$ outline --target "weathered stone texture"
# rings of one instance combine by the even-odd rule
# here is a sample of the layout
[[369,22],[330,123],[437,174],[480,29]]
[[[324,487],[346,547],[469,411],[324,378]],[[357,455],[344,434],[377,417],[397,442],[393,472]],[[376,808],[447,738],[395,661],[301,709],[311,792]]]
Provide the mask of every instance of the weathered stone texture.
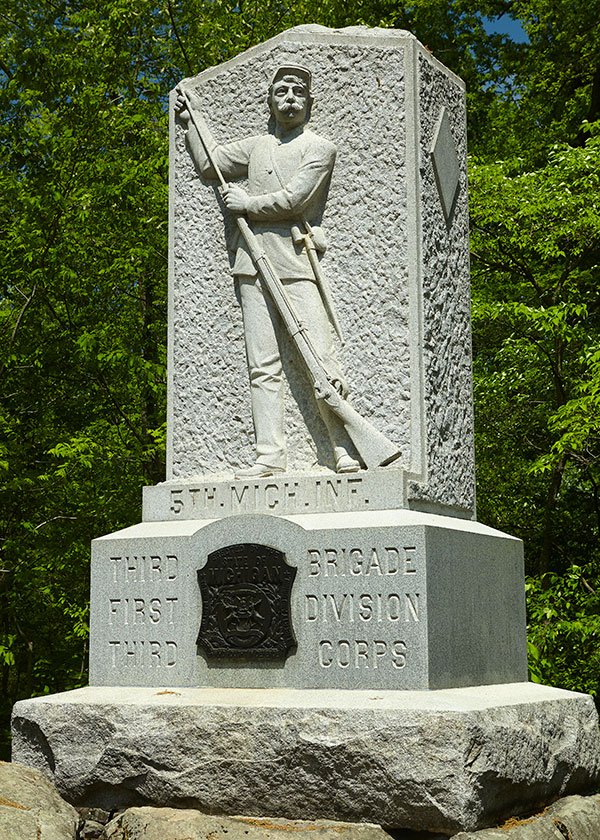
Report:
[[[474,507],[475,479],[471,355],[471,343],[466,146],[466,112],[464,91],[419,50],[418,68],[420,135],[423,316],[424,331],[423,348],[426,457],[426,484],[411,484],[408,496],[469,509]],[[453,215],[446,224],[430,154],[435,130],[443,108],[446,108],[459,162],[459,187]]]
[[182,840],[186,838],[218,840],[288,840],[292,836],[296,840],[390,840],[390,835],[380,827],[375,825],[347,824],[323,820],[311,821],[290,821],[276,818],[239,816],[227,817],[210,816],[193,810],[158,809],[149,807],[131,808],[110,823],[105,830],[104,840]]
[[73,808],[64,801],[43,773],[30,767],[0,762],[0,836],[9,840],[131,840],[286,840],[292,836],[298,840],[409,840],[566,840],[594,840],[600,836],[600,796],[571,796],[558,800],[535,816],[510,819],[500,827],[452,835],[407,829],[386,829],[374,823],[352,823],[320,819],[310,820],[294,820],[264,815],[217,816],[188,808],[131,807],[111,818],[110,813],[99,808],[79,807],[80,821]]
[[54,786],[40,770],[14,763],[0,762],[0,837],[10,840],[76,840],[80,820],[79,815],[73,807],[61,799]]
[[512,820],[502,827],[471,833],[460,833],[450,840],[595,840],[600,837],[600,795],[586,797],[578,796],[565,797],[550,805],[542,814],[523,820]]
[[[529,821],[524,821],[509,828],[495,828],[472,833],[460,833],[450,840],[565,840],[565,837],[554,823],[545,819],[533,819]],[[581,840],[590,840],[587,835]]]
[[63,695],[19,702],[14,708],[14,758],[32,764],[52,776],[60,792],[72,802],[108,808],[143,805],[194,807],[208,813],[282,816],[291,819],[331,819],[451,833],[497,823],[515,813],[528,813],[554,797],[591,788],[600,773],[596,713],[591,698],[541,686],[523,684],[432,692],[256,691],[195,689],[83,689]]
[[80,832],[79,840],[101,840],[104,836],[104,825],[94,820],[88,820],[84,825]]
[[[300,63],[312,69],[315,102],[309,128],[337,144],[338,153],[323,222],[331,246],[321,262],[328,278],[347,340],[340,353],[356,408],[408,453],[410,429],[410,369],[406,241],[405,100],[403,46],[411,36],[394,32],[398,46],[379,46],[376,38],[354,44],[340,36],[340,44],[299,43],[292,35],[266,51],[249,51],[242,58],[204,72],[193,81],[217,140],[222,142],[266,131],[268,112],[266,94],[274,69],[283,62]],[[170,419],[173,477],[220,472],[253,462],[253,433],[241,316],[227,257],[222,207],[214,188],[197,176],[185,146],[183,130],[177,125],[174,151],[174,230],[172,390],[174,407]],[[286,340],[284,364],[289,385],[286,406],[291,469],[312,469],[316,459],[331,466],[328,439],[299,361]]]

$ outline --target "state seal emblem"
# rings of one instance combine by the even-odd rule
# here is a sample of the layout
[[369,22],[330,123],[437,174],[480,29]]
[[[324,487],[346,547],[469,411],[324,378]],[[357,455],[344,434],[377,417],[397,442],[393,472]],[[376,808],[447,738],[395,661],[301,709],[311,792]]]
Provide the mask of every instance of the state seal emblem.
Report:
[[210,554],[204,567],[197,572],[202,599],[202,615],[197,644],[208,658],[278,660],[285,659],[295,645],[291,619],[291,592],[296,570],[286,562],[284,553],[272,547],[256,544],[245,543],[225,547]]

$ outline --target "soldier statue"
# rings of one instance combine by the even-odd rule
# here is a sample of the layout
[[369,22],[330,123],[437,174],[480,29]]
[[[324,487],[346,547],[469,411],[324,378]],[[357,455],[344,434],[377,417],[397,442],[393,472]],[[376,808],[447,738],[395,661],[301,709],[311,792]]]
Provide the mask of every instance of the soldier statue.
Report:
[[[323,367],[328,371],[328,382],[345,403],[348,388],[336,357],[331,326],[339,330],[329,292],[319,268],[318,252],[324,251],[324,236],[316,224],[322,211],[336,156],[335,144],[307,129],[312,104],[310,71],[301,66],[287,65],[277,68],[268,93],[268,103],[273,120],[274,132],[220,145],[215,142],[193,96],[180,90],[176,104],[177,114],[187,128],[186,144],[200,174],[207,179],[220,178],[226,207],[231,213],[248,220],[257,243],[281,282],[284,298],[289,302]],[[237,478],[261,478],[284,472],[288,464],[284,423],[283,370],[278,336],[282,329],[281,319],[243,235],[232,244],[236,255],[233,270],[239,287],[251,391],[251,401],[256,441],[256,463],[235,473]],[[362,466],[348,448],[352,446],[343,423],[323,398],[316,401],[327,428],[338,473],[357,472]],[[247,177],[248,191],[224,180]]]

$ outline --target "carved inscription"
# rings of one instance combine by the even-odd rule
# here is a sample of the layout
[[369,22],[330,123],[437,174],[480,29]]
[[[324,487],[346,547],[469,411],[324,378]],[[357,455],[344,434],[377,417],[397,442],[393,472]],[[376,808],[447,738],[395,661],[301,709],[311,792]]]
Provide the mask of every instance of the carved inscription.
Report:
[[123,626],[148,624],[152,625],[165,624],[174,625],[175,607],[179,599],[175,597],[168,597],[160,598],[156,597],[151,599],[139,598],[109,598],[109,625]]
[[172,668],[177,662],[177,643],[170,641],[130,640],[124,641],[108,641],[112,654],[111,661],[112,667],[133,666],[138,668],[149,667],[163,667]]
[[386,658],[395,669],[403,669],[406,664],[406,644],[402,641],[396,641],[391,644],[383,640],[368,641],[359,639],[349,640],[343,639],[336,642],[321,640],[319,647],[319,664],[324,668],[335,666],[342,668],[347,668],[351,666],[376,669],[381,666]]
[[171,481],[144,489],[144,521],[215,519],[237,514],[250,513],[296,514],[316,512],[353,511],[357,512],[387,509],[397,509],[406,507],[405,485],[402,479],[402,471],[393,465],[388,467],[346,474],[333,474],[328,472],[287,474],[249,480],[236,479],[228,480],[224,477],[208,477],[194,481]]
[[308,479],[304,477],[266,480],[252,482],[212,483],[171,490],[169,510],[174,517],[203,516],[220,516],[233,514],[259,512],[288,513],[321,510],[329,511],[369,509],[370,500],[363,476],[326,476]]
[[305,595],[305,621],[321,621],[325,624],[334,623],[354,624],[356,622],[402,622],[419,621],[419,593],[405,593],[394,593],[359,594],[345,593],[338,595],[331,593],[323,593],[319,596],[309,594]]
[[202,596],[202,619],[197,642],[208,657],[242,659],[285,659],[295,643],[291,623],[290,595],[296,569],[287,564],[283,553],[271,547],[257,544],[239,544],[226,547],[210,554],[205,566],[197,572]]
[[[118,587],[118,592],[107,598],[105,615],[107,625],[111,630],[108,645],[108,655],[112,668],[120,670],[131,668],[140,669],[173,668],[177,663],[178,645],[173,639],[176,622],[179,618],[179,598],[169,593],[169,587],[177,581],[179,570],[179,560],[174,554],[160,555],[111,556],[108,560],[109,571],[108,580]],[[157,585],[160,585],[160,595],[157,595]],[[128,594],[123,595],[124,587]]]
[[112,566],[112,579],[114,583],[144,583],[173,581],[177,578],[178,570],[178,558],[174,555],[135,555],[131,556],[114,556],[109,558]]
[[309,572],[311,576],[340,577],[404,575],[416,574],[416,546],[409,546],[400,549],[396,547],[372,548],[367,549],[358,547],[337,549],[333,548],[308,550]]
[[419,569],[416,546],[383,546],[309,549],[307,553],[307,580],[314,584],[314,591],[305,593],[303,600],[303,618],[306,624],[318,628],[319,637],[317,657],[319,667],[326,669],[404,669],[409,655],[407,639],[413,627],[421,622],[422,596],[415,584]]

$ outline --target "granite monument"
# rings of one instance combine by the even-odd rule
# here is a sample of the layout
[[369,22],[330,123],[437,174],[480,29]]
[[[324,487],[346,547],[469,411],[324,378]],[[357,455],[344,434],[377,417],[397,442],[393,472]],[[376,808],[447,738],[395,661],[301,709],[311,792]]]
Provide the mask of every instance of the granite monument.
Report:
[[[326,280],[320,269],[318,253],[327,249],[322,229],[317,227],[337,151],[334,145],[306,128],[312,103],[310,71],[300,66],[282,66],[277,69],[269,88],[268,101],[274,125],[273,132],[217,147],[201,113],[195,116],[192,100],[184,90],[175,104],[181,121],[189,125],[186,141],[200,174],[221,181],[226,209],[237,215],[234,241],[229,248],[236,253],[233,268],[241,301],[256,445],[256,461],[251,467],[237,471],[236,478],[263,478],[286,470],[287,457],[284,427],[283,370],[277,333],[283,328],[292,341],[312,383],[320,415],[325,423],[333,450],[336,473],[358,472],[360,464],[347,450],[354,443],[365,466],[380,466],[394,461],[401,453],[347,405],[348,388],[336,358],[329,322],[342,334]],[[237,185],[229,185],[225,178],[247,177],[250,194]]]
[[170,265],[168,461],[166,482],[144,490],[142,523],[93,541],[89,689],[17,703],[13,723],[15,759],[43,768],[74,801],[191,805],[213,812],[359,820],[430,831],[471,829],[592,785],[600,772],[598,720],[590,697],[527,683],[523,555],[521,541],[476,522],[475,512],[464,84],[406,31],[300,26],[179,84],[171,95]]

